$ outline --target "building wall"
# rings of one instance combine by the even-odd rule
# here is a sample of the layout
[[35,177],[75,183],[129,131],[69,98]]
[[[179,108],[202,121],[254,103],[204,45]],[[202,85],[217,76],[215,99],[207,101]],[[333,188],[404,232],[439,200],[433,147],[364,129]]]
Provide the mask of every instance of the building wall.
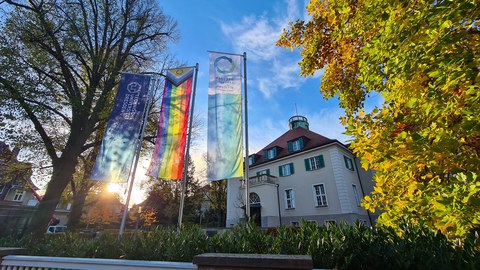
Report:
[[[23,205],[27,205],[30,200],[35,199],[34,195],[33,194],[30,190],[22,188],[13,188],[9,189],[4,199],[6,201],[12,201],[17,202]],[[24,193],[20,201],[14,201],[17,190]]]
[[241,192],[244,190],[240,188],[242,182],[238,179],[230,179],[227,183],[227,206],[226,223],[226,227],[231,227],[239,225],[241,219],[243,219],[244,213],[243,209],[241,208],[244,204],[244,199],[243,199],[245,195]]
[[23,235],[24,232],[29,221],[34,213],[36,208],[32,207],[25,206],[19,203],[14,203],[7,201],[0,201],[0,237],[8,236],[12,236],[17,237]]
[[[254,192],[260,197],[261,213],[261,223],[262,227],[267,227],[280,226],[278,218],[279,214],[278,208],[279,204],[277,194],[277,185],[269,183],[254,185],[250,186],[250,193]],[[245,190],[244,188],[241,188],[242,194],[244,194]]]
[[[355,184],[360,201],[363,195],[356,167],[352,172],[345,165],[344,155],[354,161],[354,157],[352,153],[337,143],[303,152],[257,166],[249,170],[249,176],[255,176],[257,172],[269,169],[271,175],[276,176],[279,190],[281,222],[283,224],[290,225],[294,222],[299,222],[303,219],[315,221],[322,226],[326,220],[334,220],[338,223],[341,219],[348,223],[352,224],[358,219],[370,224],[367,211],[358,205],[354,196],[353,186]],[[260,197],[262,208],[262,227],[278,226],[279,222],[276,187],[267,190],[267,185],[249,187],[251,192],[256,192]],[[327,206],[315,206],[314,189],[315,184],[323,184],[325,188],[327,197]],[[305,167],[305,159],[323,154],[325,166],[317,170],[307,171]],[[232,207],[235,203],[227,197],[227,224],[238,224],[239,211],[235,211]],[[287,176],[279,176],[279,166],[289,163],[294,163],[294,174]],[[287,210],[285,190],[293,188],[295,208]],[[229,196],[240,189],[240,181],[233,180],[228,182]],[[238,199],[244,197],[244,189],[235,195]],[[236,200],[237,205],[243,205],[243,201]],[[242,211],[240,217],[244,215]]]

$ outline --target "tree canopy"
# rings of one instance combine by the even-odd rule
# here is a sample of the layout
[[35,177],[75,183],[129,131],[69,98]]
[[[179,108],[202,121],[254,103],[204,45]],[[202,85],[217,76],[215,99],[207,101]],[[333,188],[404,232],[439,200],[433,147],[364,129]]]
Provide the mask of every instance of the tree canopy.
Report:
[[[145,201],[141,203],[143,215],[142,219],[147,222],[146,218],[153,220],[152,224],[174,225],[178,225],[178,219],[181,196],[182,188],[182,181],[178,181],[162,179],[157,179],[151,178],[150,181]],[[195,171],[195,167],[192,159],[188,158],[187,164],[188,164],[186,179],[186,187],[182,223],[187,224],[193,224],[197,222],[199,218],[201,203],[204,198],[204,194],[200,186],[199,180],[194,177]]]
[[[302,75],[309,76],[319,69],[325,68],[320,91],[328,98],[338,95],[341,107],[346,110],[342,121],[347,127],[347,133],[353,137],[352,147],[361,160],[364,168],[376,170],[374,193],[364,199],[363,205],[370,210],[377,208],[385,211],[378,220],[379,224],[399,228],[399,224],[405,221],[424,224],[435,230],[449,233],[452,238],[463,237],[472,229],[480,227],[480,183],[477,178],[480,172],[480,105],[480,54],[480,2],[467,0],[449,1],[423,0],[419,1],[379,0],[311,0],[307,8],[310,16],[308,21],[291,22],[276,44],[292,49],[299,48],[302,59],[300,63]],[[368,110],[365,105],[371,95],[383,96],[383,104]]]
[[70,1],[7,1],[1,5],[7,5],[5,18],[0,24],[0,104],[2,108],[2,136],[11,141],[22,142],[26,145],[36,146],[47,154],[52,163],[52,175],[45,194],[31,223],[30,231],[36,231],[40,235],[46,226],[63,190],[72,178],[79,155],[95,144],[95,132],[101,128],[110,113],[120,72],[139,72],[153,66],[165,54],[168,41],[176,39],[176,23],[162,12],[156,1],[142,0],[111,1],[107,0],[93,1],[76,0]]

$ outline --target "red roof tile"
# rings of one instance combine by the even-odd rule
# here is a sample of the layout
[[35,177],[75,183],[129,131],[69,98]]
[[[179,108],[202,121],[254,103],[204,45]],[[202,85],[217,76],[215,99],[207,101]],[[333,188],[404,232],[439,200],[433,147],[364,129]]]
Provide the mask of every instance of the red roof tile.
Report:
[[[274,160],[294,154],[302,152],[321,146],[337,142],[337,143],[341,143],[336,140],[330,139],[302,127],[298,127],[298,128],[288,131],[279,137],[271,143],[255,154],[256,158],[255,163],[250,166],[253,167],[269,161]],[[308,138],[304,141],[304,146],[301,150],[290,152],[288,150],[288,142],[302,137]],[[268,160],[264,160],[264,151],[272,148],[276,146],[282,148],[273,159]]]

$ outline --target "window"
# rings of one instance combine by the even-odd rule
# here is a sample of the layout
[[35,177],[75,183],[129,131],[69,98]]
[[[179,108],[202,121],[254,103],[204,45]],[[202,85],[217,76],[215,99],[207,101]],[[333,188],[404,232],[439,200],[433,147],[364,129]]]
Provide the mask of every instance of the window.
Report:
[[346,168],[352,171],[354,171],[354,167],[352,159],[348,158],[349,157],[344,156],[344,159]]
[[288,151],[291,152],[297,151],[302,149],[304,145],[304,142],[303,138],[301,138],[291,141],[288,142]]
[[325,220],[325,225],[328,229],[330,226],[335,226],[336,222],[335,220]]
[[318,155],[320,156],[317,156],[305,159],[305,167],[307,171],[310,171],[319,169],[325,167],[324,158],[323,160],[323,155]]
[[16,190],[13,200],[16,201],[22,201],[24,196],[24,193],[26,193],[22,190]]
[[248,159],[248,165],[251,165],[255,163],[255,156],[250,156]]
[[249,196],[250,204],[260,204],[260,198],[258,194],[254,192],[251,192]]
[[357,223],[367,226],[368,226],[367,220],[361,219],[357,219],[356,222]]
[[359,198],[356,185],[353,184],[352,186],[353,190],[354,198],[357,206],[360,206],[360,198]]
[[288,176],[294,174],[294,167],[293,163],[288,163],[290,164],[287,164],[279,166],[279,176]]
[[265,150],[264,153],[264,159],[266,160],[273,159],[277,154],[277,150],[275,146],[274,148],[268,149],[270,150]]
[[263,175],[270,175],[270,169],[266,169],[264,170],[259,171],[255,174],[258,176]]
[[36,199],[30,199],[27,203],[28,206],[36,206],[38,202]]
[[292,145],[293,151],[297,151],[301,149],[301,145],[300,141],[301,142],[300,140],[297,140],[293,142]]
[[313,186],[314,198],[315,205],[316,207],[320,207],[327,206],[327,199],[326,190],[324,184],[317,184]]
[[311,224],[317,225],[317,221],[315,220],[303,220],[304,221],[301,223],[308,224],[310,223]]
[[286,189],[285,192],[285,208],[288,209],[294,209],[295,207],[294,197],[294,193],[293,189]]

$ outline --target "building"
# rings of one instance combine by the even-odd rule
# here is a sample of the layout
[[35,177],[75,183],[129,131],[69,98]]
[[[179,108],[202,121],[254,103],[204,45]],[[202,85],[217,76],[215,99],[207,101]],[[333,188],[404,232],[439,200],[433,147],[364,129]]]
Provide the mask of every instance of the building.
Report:
[[[327,138],[309,130],[307,118],[300,116],[294,116],[289,119],[290,130],[285,133],[257,153],[249,156],[249,187],[250,213],[257,224],[262,227],[274,227],[285,224],[294,226],[299,225],[302,220],[314,222],[319,225],[326,225],[343,221],[352,225],[356,220],[364,221],[368,226],[375,222],[375,217],[360,206],[361,198],[373,190],[372,172],[363,170],[359,165],[359,161],[347,146],[336,140]],[[244,221],[245,203],[245,189],[243,180],[229,180],[227,192],[227,227],[236,225]]]
[[[21,149],[15,148],[12,151],[5,143],[0,141],[0,236],[16,234],[21,235],[25,230],[33,214],[35,213],[36,207],[41,199],[41,196],[36,192],[39,190],[31,180],[32,171],[32,167],[30,163],[18,161],[18,154]],[[67,217],[70,212],[70,203],[63,206],[57,206],[54,219],[58,224],[63,225],[67,223]]]

